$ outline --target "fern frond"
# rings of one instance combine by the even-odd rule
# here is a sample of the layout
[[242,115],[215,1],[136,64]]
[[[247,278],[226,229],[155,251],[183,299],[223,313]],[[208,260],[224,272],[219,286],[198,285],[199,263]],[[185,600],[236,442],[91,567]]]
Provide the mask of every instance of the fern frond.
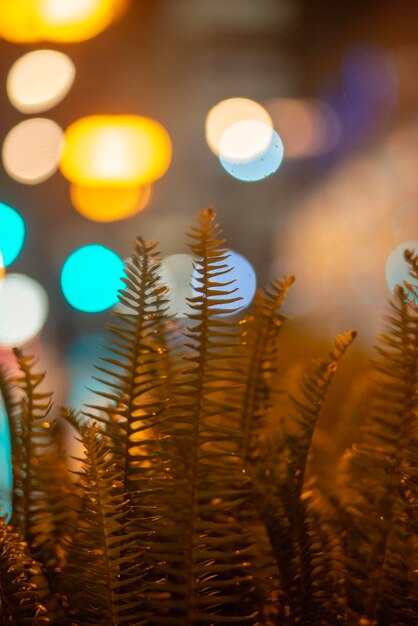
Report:
[[245,345],[245,388],[242,398],[242,413],[243,455],[248,463],[251,459],[257,446],[255,440],[257,435],[264,426],[267,413],[271,406],[272,378],[277,368],[277,339],[286,318],[280,312],[283,303],[287,292],[294,281],[294,277],[290,276],[282,280],[276,280],[267,288],[259,290],[256,294],[253,313],[244,321],[245,327],[244,339]]
[[286,431],[283,442],[278,442],[266,467],[267,486],[263,494],[261,484],[256,485],[256,493],[260,506],[261,517],[265,524],[279,570],[291,618],[304,625],[336,624],[341,611],[336,600],[339,590],[333,572],[333,562],[336,538],[325,524],[313,482],[305,486],[305,475],[314,431],[326,397],[340,360],[355,338],[356,332],[350,331],[337,336],[329,358],[314,362],[301,381],[301,398],[292,398],[296,413],[293,419],[293,432]]
[[[84,415],[105,423],[113,454],[123,474],[123,489],[133,491],[146,488],[141,481],[149,478],[149,463],[152,458],[155,472],[162,465],[161,450],[156,446],[159,436],[155,429],[158,425],[168,396],[167,386],[169,382],[167,371],[169,356],[167,344],[166,288],[159,283],[159,256],[155,242],[146,243],[140,237],[135,241],[131,261],[126,265],[125,289],[120,295],[120,301],[126,311],[114,313],[117,323],[109,326],[111,336],[106,346],[111,356],[102,359],[103,364],[96,369],[107,378],[96,377],[99,382],[107,384],[109,391],[100,393],[109,403],[107,407],[92,407],[106,414],[104,418],[88,413]],[[154,449],[150,450],[153,441]]]
[[[123,473],[111,459],[106,441],[97,425],[93,423],[81,427],[82,440],[85,448],[85,456],[79,476],[78,488],[81,494],[81,507],[77,512],[76,533],[70,552],[70,561],[66,573],[66,579],[72,583],[68,590],[71,607],[72,618],[79,624],[106,624],[110,626],[140,626],[146,623],[142,615],[143,600],[141,596],[143,572],[141,561],[140,537],[126,519],[127,496],[122,491]],[[127,586],[134,590],[130,593],[124,592]]]
[[34,626],[53,623],[43,602],[43,590],[38,586],[42,584],[42,574],[40,565],[34,560],[28,551],[27,543],[21,537],[12,527],[5,525],[4,521],[0,521],[0,622],[6,626]]
[[418,499],[418,310],[417,303],[406,301],[404,291],[400,287],[391,303],[392,314],[387,321],[386,331],[381,335],[377,350],[379,357],[374,366],[374,395],[364,421],[362,441],[351,449],[347,507],[352,523],[350,530],[345,536],[345,548],[347,557],[350,609],[355,618],[363,615],[384,625],[396,623],[411,626],[418,622],[418,585],[417,572],[418,562],[416,540],[418,529],[412,503]]
[[[234,393],[242,384],[241,377],[230,359],[231,352],[241,340],[241,330],[218,315],[233,312],[238,301],[233,284],[226,279],[228,253],[223,247],[224,241],[212,209],[206,209],[198,219],[198,225],[190,230],[191,248],[195,258],[195,294],[190,300],[189,324],[185,332],[185,349],[182,379],[175,384],[174,400],[164,427],[172,442],[170,467],[173,483],[161,494],[163,515],[158,529],[160,560],[166,564],[162,571],[163,578],[156,586],[156,598],[151,623],[185,626],[207,623],[254,623],[257,617],[251,606],[253,581],[248,572],[250,555],[249,544],[239,520],[239,511],[247,495],[242,458],[239,454],[240,429],[238,404]],[[158,602],[158,591],[168,595],[164,614]]]

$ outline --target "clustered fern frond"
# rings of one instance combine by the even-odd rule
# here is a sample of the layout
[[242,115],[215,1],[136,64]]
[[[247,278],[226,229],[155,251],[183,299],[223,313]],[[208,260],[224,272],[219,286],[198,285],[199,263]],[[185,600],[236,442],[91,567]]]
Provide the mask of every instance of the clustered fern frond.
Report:
[[[136,626],[263,625],[348,626],[411,626],[418,623],[417,562],[418,535],[417,448],[418,324],[415,284],[406,283],[394,299],[386,333],[380,338],[373,395],[365,415],[362,439],[347,452],[332,494],[326,493],[315,471],[313,439],[329,390],[341,360],[356,336],[354,331],[339,334],[328,357],[310,364],[288,409],[283,390],[277,388],[278,339],[286,320],[281,307],[294,277],[277,280],[258,292],[249,313],[241,313],[235,283],[229,277],[228,250],[212,209],[206,209],[188,233],[195,266],[192,295],[183,328],[168,315],[168,291],[159,279],[160,259],[155,243],[137,240],[126,268],[125,287],[106,343],[108,354],[98,365],[95,380],[106,384],[105,406],[89,405],[80,413],[63,408],[60,418],[51,418],[51,396],[43,390],[44,375],[37,373],[35,360],[15,350],[19,375],[14,378],[0,368],[0,388],[9,422],[13,462],[12,517],[0,524],[0,623],[6,626],[29,624]],[[61,429],[64,418],[84,447],[76,471],[69,472]],[[418,279],[417,254],[407,254],[412,279]]]

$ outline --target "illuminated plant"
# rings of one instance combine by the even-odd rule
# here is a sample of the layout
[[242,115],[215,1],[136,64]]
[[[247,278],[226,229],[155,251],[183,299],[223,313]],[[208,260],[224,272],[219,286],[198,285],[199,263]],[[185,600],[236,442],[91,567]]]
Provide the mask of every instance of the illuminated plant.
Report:
[[[132,259],[126,267],[125,289],[120,298],[123,308],[114,314],[107,355],[98,367],[97,380],[107,382],[106,407],[88,406],[80,413],[64,408],[60,419],[50,417],[51,395],[39,390],[45,375],[37,373],[34,359],[15,351],[21,374],[13,380],[3,370],[0,381],[10,427],[13,462],[12,516],[0,526],[0,607],[2,625],[41,624],[175,625],[184,626],[217,624],[411,626],[418,624],[417,571],[418,318],[416,300],[405,296],[415,289],[408,283],[395,294],[387,330],[380,339],[373,392],[367,399],[362,439],[345,453],[333,492],[325,489],[316,475],[312,455],[312,438],[339,363],[355,337],[354,330],[338,335],[329,355],[307,367],[288,412],[284,394],[276,397],[277,339],[286,320],[280,309],[293,278],[278,280],[259,292],[248,315],[223,315],[239,306],[233,283],[225,280],[227,251],[213,212],[207,209],[189,233],[197,276],[185,329],[167,315],[167,289],[159,282],[159,256],[154,243],[135,242]],[[85,448],[76,473],[67,471],[62,432],[62,418],[70,424]],[[418,276],[418,256],[407,253],[412,279]]]

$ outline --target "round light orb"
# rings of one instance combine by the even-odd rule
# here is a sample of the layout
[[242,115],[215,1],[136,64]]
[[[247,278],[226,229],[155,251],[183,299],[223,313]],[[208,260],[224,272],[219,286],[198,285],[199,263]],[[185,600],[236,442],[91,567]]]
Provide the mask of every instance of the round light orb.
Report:
[[263,154],[270,146],[273,136],[273,129],[265,123],[253,120],[244,120],[233,124],[224,131],[219,144],[220,157],[226,160],[244,162],[252,161]]
[[34,43],[38,42],[42,39],[37,27],[36,10],[35,0],[0,0],[0,37],[13,43]]
[[111,250],[101,245],[91,244],[80,248],[73,252],[64,263],[61,274],[61,286],[65,297],[72,307],[83,312],[93,313],[103,311],[115,305],[118,301],[118,291],[124,288],[122,280],[124,264],[121,258]]
[[94,37],[104,30],[129,7],[130,0],[0,0],[0,36],[9,41],[16,43],[34,43],[40,41],[49,41],[59,43],[73,43],[86,40]]
[[114,20],[116,16],[125,10],[128,5],[127,0],[35,0],[38,29],[43,39],[56,42],[69,43],[83,41],[93,38],[106,29]]
[[418,289],[418,282],[409,275],[409,266],[404,257],[405,250],[418,251],[418,240],[408,240],[395,247],[389,255],[386,262],[386,280],[390,291],[394,293],[396,285],[403,286],[404,280]]
[[19,213],[9,206],[0,202],[0,268],[8,267],[18,256],[23,246],[25,235],[25,225],[23,220]]
[[[276,172],[280,166],[283,159],[284,150],[282,142],[277,132],[272,130],[272,137],[270,142],[265,151],[251,159],[241,158],[237,158],[233,159],[220,156],[220,162],[223,168],[233,177],[244,182],[255,182],[266,178]],[[225,134],[234,132],[233,125],[225,133]]]
[[[227,310],[234,309],[242,309],[248,307],[251,303],[254,297],[257,286],[257,280],[255,271],[252,265],[245,257],[234,251],[229,251],[229,256],[227,260],[223,262],[227,267],[228,272],[215,278],[216,282],[221,283],[228,290],[237,290],[229,296],[225,298],[238,297],[242,299],[232,304],[226,303],[220,303],[215,307],[225,311],[225,315],[231,314]],[[200,287],[199,279],[200,273],[195,269],[192,276],[192,288]],[[197,291],[193,290],[193,297],[202,295]],[[236,281],[229,285],[229,281]]]
[[13,484],[12,469],[11,446],[10,434],[7,415],[4,404],[4,402],[0,394],[0,507],[2,516],[6,515],[6,522],[10,518],[12,506],[11,495]]
[[40,113],[53,107],[62,101],[69,91],[75,79],[75,67],[71,59],[64,53],[52,50],[37,50],[28,53],[19,58],[13,65],[8,73],[6,87],[9,100],[16,109],[26,114]]
[[162,260],[159,273],[161,282],[169,288],[169,293],[168,295],[169,303],[168,314],[184,318],[188,310],[188,304],[187,299],[193,295],[191,286],[193,270],[193,259],[191,255],[187,254],[174,254],[166,257]]
[[35,280],[25,275],[19,274],[7,274],[0,290],[0,346],[7,347],[21,346],[33,339],[39,334],[45,323],[48,313],[48,297],[42,286]]
[[24,184],[38,184],[48,179],[57,171],[59,160],[63,145],[63,131],[57,123],[51,120],[43,118],[33,118],[24,121],[13,127],[6,136],[2,149],[2,158],[5,169],[11,178]]
[[2,286],[6,273],[6,271],[1,250],[0,251],[0,288],[1,290]]
[[61,173],[72,183],[84,187],[139,187],[153,182],[165,174],[171,162],[171,143],[168,133],[158,122],[146,117],[131,115],[97,115],[79,119],[67,129],[65,135],[66,141],[60,164]]
[[145,209],[151,199],[152,191],[151,185],[140,187],[117,188],[109,187],[98,188],[94,187],[81,187],[77,185],[71,185],[70,192],[71,201],[76,210],[84,217],[90,220],[98,222],[110,222],[125,219],[130,217]]
[[260,122],[271,128],[274,126],[271,117],[265,108],[260,104],[250,99],[244,98],[230,98],[220,102],[211,109],[207,116],[205,126],[205,133],[207,142],[210,149],[216,156],[220,156],[220,142],[226,130],[232,125],[238,122],[247,121]]

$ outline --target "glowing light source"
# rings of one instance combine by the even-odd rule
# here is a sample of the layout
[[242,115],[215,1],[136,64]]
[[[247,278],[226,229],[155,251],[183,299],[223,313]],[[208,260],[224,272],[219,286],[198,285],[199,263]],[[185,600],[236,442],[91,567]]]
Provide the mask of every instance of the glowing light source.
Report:
[[3,143],[2,156],[4,166],[10,177],[19,182],[26,184],[36,184],[44,181],[54,174],[57,169],[63,142],[63,133],[60,127],[54,121],[43,118],[33,118],[21,122],[10,130]]
[[[230,308],[237,308],[241,309],[250,305],[255,295],[257,282],[255,270],[251,264],[245,257],[234,251],[229,251],[229,257],[224,263],[229,271],[223,275],[216,277],[216,281],[220,283],[230,290],[237,289],[230,297],[239,297],[242,299],[232,304],[225,303],[217,305],[217,308],[224,310],[227,315]],[[198,281],[199,273],[195,269],[192,276],[192,287],[200,286]],[[234,279],[235,283],[229,285],[228,283]],[[200,294],[197,292],[193,292],[194,297]]]
[[[206,118],[205,130],[206,138],[209,147],[216,156],[219,156],[221,152],[220,145],[223,136],[225,132],[229,127],[238,122],[258,122],[263,124],[268,127],[272,128],[273,124],[271,117],[264,107],[260,104],[252,100],[244,98],[231,98],[220,102],[211,109]],[[264,145],[262,145],[261,150],[267,146],[270,142],[271,137],[268,137]],[[229,155],[227,150],[225,157]],[[224,145],[224,150],[228,147]]]
[[393,293],[397,284],[403,286],[404,280],[418,289],[418,283],[409,274],[409,267],[404,257],[405,250],[409,250],[418,251],[418,240],[409,240],[395,247],[387,258],[386,267],[386,278],[389,289]]
[[104,188],[86,187],[81,187],[76,185],[72,185],[70,191],[71,201],[78,212],[84,217],[93,221],[100,222],[110,222],[128,218],[143,210],[149,203],[152,193],[151,185],[147,185],[143,187],[122,188],[102,187]]
[[311,157],[323,154],[335,148],[341,135],[341,130],[338,118],[334,111],[325,103],[301,99],[277,98],[266,102],[265,105],[272,117],[274,124],[283,142],[285,158],[300,158]]
[[0,292],[0,345],[7,347],[20,346],[25,344],[38,335],[45,323],[48,312],[48,298],[46,292],[40,284],[28,276],[20,274],[8,274],[4,279]]
[[159,123],[149,118],[132,115],[99,115],[82,118],[71,125],[66,131],[66,141],[60,165],[63,175],[71,182],[79,186],[90,187],[139,187],[153,182],[165,174],[171,161],[171,142],[167,132]]
[[123,289],[125,285],[122,281],[124,266],[123,261],[111,250],[101,245],[92,244],[79,248],[68,257],[62,269],[61,276],[61,286],[65,297],[71,306],[81,311],[92,313],[106,310],[116,304],[118,300],[118,290]]
[[3,268],[11,264],[18,256],[23,246],[25,235],[25,226],[22,218],[17,211],[3,203],[0,203],[0,277]]
[[4,406],[4,402],[0,395],[0,512],[2,516],[6,514],[6,519],[10,519],[11,511],[12,470],[11,455],[11,446],[7,415]]
[[193,295],[191,286],[193,269],[193,260],[191,255],[187,254],[175,254],[165,257],[162,261],[159,273],[162,283],[166,285],[169,289],[169,293],[168,297],[169,301],[169,314],[184,317],[188,309],[187,298]]
[[32,43],[43,40],[66,43],[83,41],[94,37],[104,30],[120,15],[124,12],[129,5],[129,0],[0,0],[0,36],[15,43]]
[[7,91],[9,99],[15,108],[24,113],[39,113],[55,106],[66,96],[74,81],[75,75],[75,67],[72,61],[66,54],[52,50],[37,50],[28,53],[19,58],[10,69],[7,79]]
[[[277,171],[282,161],[284,152],[282,142],[276,131],[271,131],[271,139],[269,144],[265,150],[251,158],[230,158],[224,157],[221,152],[220,161],[224,169],[233,177],[245,182],[254,182],[266,178]],[[221,143],[221,148],[224,140],[227,140],[229,145],[233,143],[233,136],[241,134],[239,126],[247,122],[238,122],[227,129],[224,134]]]

